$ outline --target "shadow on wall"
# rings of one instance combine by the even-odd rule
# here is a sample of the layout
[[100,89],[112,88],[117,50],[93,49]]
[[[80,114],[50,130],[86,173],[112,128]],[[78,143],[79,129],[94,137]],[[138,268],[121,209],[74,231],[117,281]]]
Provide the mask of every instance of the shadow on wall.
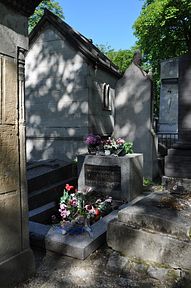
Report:
[[[26,58],[26,103],[27,125],[27,156],[28,160],[34,160],[58,158],[65,160],[74,159],[76,154],[87,153],[87,149],[84,143],[84,138],[91,129],[89,122],[89,113],[92,109],[89,106],[89,97],[95,97],[95,101],[101,102],[101,89],[98,90],[96,96],[91,85],[92,70],[92,64],[88,64],[88,61],[64,39],[58,32],[51,28],[47,27],[31,47]],[[102,125],[100,120],[99,127]]]
[[129,141],[133,142],[134,146],[134,152],[139,153],[143,153],[144,159],[144,176],[153,179],[157,176],[158,172],[157,165],[157,155],[156,136],[152,127],[152,82],[148,75],[142,70],[139,66],[132,63],[126,71],[122,79],[119,80],[117,85],[116,92],[116,97],[115,106],[116,110],[115,123],[115,133],[116,137],[122,137]]

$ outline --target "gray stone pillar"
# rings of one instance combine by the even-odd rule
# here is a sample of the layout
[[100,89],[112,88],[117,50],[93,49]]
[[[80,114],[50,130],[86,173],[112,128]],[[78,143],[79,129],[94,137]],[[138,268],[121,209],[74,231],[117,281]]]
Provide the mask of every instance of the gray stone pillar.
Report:
[[165,159],[165,175],[169,177],[187,178],[191,179],[191,56],[183,56],[179,58],[178,64],[179,66],[179,76],[178,91],[179,95],[178,110],[178,120],[179,140],[177,144],[175,144],[173,148],[168,150],[168,155]]
[[[27,16],[33,13],[35,6],[32,0],[27,1],[27,4],[23,1],[0,0],[0,95],[0,220],[0,287],[13,287],[13,283],[21,281],[30,276],[34,271],[34,257],[29,245],[28,220],[28,207],[25,160],[25,125],[24,92],[24,55],[28,45],[28,33]],[[36,5],[41,1],[35,1]]]

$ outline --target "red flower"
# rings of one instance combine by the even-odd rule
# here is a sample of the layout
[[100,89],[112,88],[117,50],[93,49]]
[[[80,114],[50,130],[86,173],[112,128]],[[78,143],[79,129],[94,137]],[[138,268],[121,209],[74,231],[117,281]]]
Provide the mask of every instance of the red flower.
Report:
[[66,183],[65,189],[68,191],[74,190],[74,186],[67,184]]
[[98,216],[100,215],[100,210],[97,208],[95,208],[95,215]]

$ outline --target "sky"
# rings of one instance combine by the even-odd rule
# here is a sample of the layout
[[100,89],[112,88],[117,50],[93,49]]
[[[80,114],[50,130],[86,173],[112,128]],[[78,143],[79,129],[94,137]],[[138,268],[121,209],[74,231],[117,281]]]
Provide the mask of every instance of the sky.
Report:
[[94,44],[103,44],[110,47],[115,50],[124,49],[130,49],[135,43],[136,39],[133,33],[132,26],[134,22],[139,15],[144,1],[142,0],[57,0],[57,1],[63,9],[66,23],[89,39],[92,39]]

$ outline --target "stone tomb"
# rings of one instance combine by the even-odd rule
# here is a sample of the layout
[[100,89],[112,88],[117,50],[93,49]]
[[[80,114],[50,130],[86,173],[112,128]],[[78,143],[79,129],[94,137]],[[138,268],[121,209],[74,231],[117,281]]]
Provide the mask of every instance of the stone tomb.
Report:
[[118,219],[111,221],[108,226],[107,237],[108,246],[124,255],[141,259],[144,261],[158,262],[157,263],[170,265],[172,268],[187,270],[191,269],[191,260],[190,256],[191,252],[191,240],[190,235],[191,227],[190,223],[191,211],[191,207],[184,198],[177,198],[166,192],[155,192],[135,203],[135,204],[121,210],[118,214]]
[[113,197],[113,199],[124,201],[130,201],[142,193],[143,183],[143,176],[142,172],[143,162],[143,158],[142,154],[130,154],[123,156],[117,157],[112,155],[110,156],[90,155],[78,155],[78,189],[83,190],[87,187],[92,187],[96,191]]

